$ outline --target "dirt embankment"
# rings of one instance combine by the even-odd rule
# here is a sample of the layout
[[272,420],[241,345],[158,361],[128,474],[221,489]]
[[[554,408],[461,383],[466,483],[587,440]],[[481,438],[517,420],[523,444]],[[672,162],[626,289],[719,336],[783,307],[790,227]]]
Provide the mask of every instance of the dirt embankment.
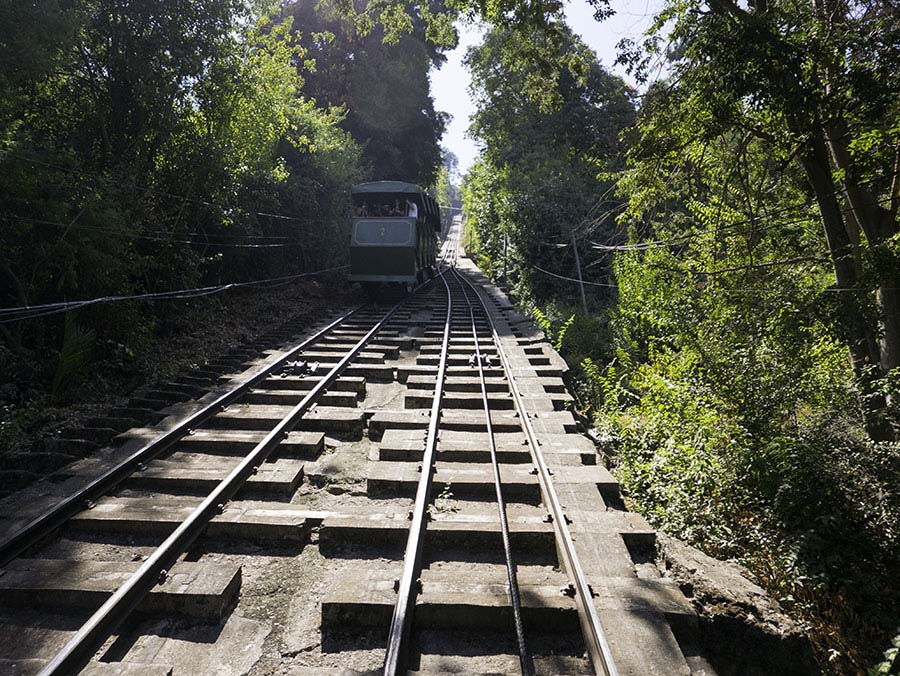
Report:
[[[235,351],[289,321],[311,322],[359,301],[360,295],[345,281],[338,277],[331,279],[304,280],[274,289],[237,289],[222,297],[172,306],[172,316],[166,317],[166,335],[157,335],[132,362],[132,366],[123,368],[120,355],[105,354],[99,349],[93,350],[89,367],[58,404],[50,404],[50,383],[35,383],[27,401],[0,401],[0,496],[20,488],[99,447],[120,431],[117,427],[153,422],[152,403],[160,390],[171,390],[171,381],[205,370],[207,364]],[[186,396],[193,396],[188,387],[182,387]]]
[[816,662],[809,638],[800,626],[786,615],[779,606],[763,589],[749,581],[747,572],[735,563],[717,560],[675,538],[659,532],[658,537],[660,553],[659,566],[665,576],[675,580],[694,605],[699,617],[699,650],[718,676],[772,676],[778,674],[797,676],[821,676],[821,671]]

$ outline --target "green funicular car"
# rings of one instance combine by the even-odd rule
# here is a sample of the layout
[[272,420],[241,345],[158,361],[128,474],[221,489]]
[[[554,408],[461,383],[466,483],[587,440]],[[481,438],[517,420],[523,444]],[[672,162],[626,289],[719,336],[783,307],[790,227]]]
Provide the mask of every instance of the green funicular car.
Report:
[[382,284],[396,284],[410,289],[435,275],[436,234],[441,228],[440,210],[435,200],[417,185],[397,181],[380,181],[355,185],[352,189],[354,215],[352,225],[350,249],[350,280],[361,282],[371,290]]

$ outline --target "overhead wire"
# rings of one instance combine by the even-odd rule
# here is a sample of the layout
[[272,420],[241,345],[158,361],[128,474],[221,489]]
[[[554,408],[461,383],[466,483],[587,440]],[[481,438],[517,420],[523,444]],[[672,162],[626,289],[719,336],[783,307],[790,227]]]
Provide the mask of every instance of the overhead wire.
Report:
[[[554,273],[532,264],[531,267],[549,276],[574,283],[582,283],[586,285],[618,289],[621,285],[615,284],[594,282],[578,280],[578,279]],[[782,288],[762,287],[733,287],[725,288],[720,286],[712,287],[717,291],[725,293],[769,293],[782,291]],[[854,292],[865,293],[873,292],[873,289],[857,288],[845,288],[827,287],[823,289],[808,289],[812,293],[850,293]],[[897,290],[890,287],[885,287],[891,290]]]
[[[69,224],[50,220],[5,213],[0,213],[0,218],[10,218],[48,225],[102,233],[125,238],[166,243],[173,243],[200,246],[209,246],[223,248],[252,249],[284,248],[288,247],[305,246],[307,242],[294,241],[290,242],[264,243],[250,243],[220,242],[201,240],[184,239],[179,237],[133,233],[121,230],[81,224]],[[319,238],[313,233],[303,233],[304,238]]]
[[[226,208],[221,205],[205,200],[177,194],[129,181],[116,180],[111,177],[84,169],[77,169],[57,164],[51,163],[11,151],[3,151],[0,156],[11,156],[29,162],[72,174],[90,176],[97,180],[108,183],[119,188],[133,192],[144,192],[216,208]],[[247,211],[248,214],[278,219],[302,222],[309,222],[307,218],[261,211]],[[89,185],[82,181],[81,185]]]
[[247,287],[277,285],[305,277],[346,269],[349,265],[341,265],[314,271],[245,282],[239,282],[188,289],[131,295],[106,296],[76,301],[66,301],[30,306],[24,306],[9,308],[0,308],[0,324],[12,323],[23,320],[48,316],[88,306],[125,301],[145,301],[189,299],[217,294],[232,289]]
[[[264,240],[277,240],[282,241],[291,239],[290,237],[281,235],[252,235],[248,234],[210,233],[198,231],[179,231],[179,236],[198,237],[211,237],[231,239]],[[54,221],[46,219],[41,219],[30,216],[24,216],[8,212],[0,213],[0,218],[11,218],[19,220],[25,220],[48,225],[60,225],[59,221]],[[99,226],[94,226],[77,223],[79,229],[101,230],[109,232],[125,234],[134,234]]]
[[564,280],[594,286],[612,288],[618,288],[618,285],[604,283],[585,281],[557,274],[544,269],[531,263],[531,267],[547,275]]
[[[654,248],[659,248],[674,244],[706,234],[718,234],[736,227],[752,224],[762,219],[768,219],[775,215],[811,208],[814,205],[789,207],[770,212],[761,216],[703,230],[697,230],[665,239],[645,241],[622,245],[607,245],[591,242],[593,249],[604,251],[623,251],[646,250]],[[786,221],[781,221],[760,227],[752,231],[755,233],[771,229],[800,223],[815,217],[811,215]],[[875,201],[880,205],[891,202],[892,198],[888,197]]]
[[[602,244],[591,241],[591,248],[600,251],[640,251],[666,247],[674,244],[678,244],[697,237],[708,234],[721,234],[740,225],[736,224],[693,231],[665,239],[643,241],[630,244],[616,245]],[[782,221],[778,223],[764,226],[754,230],[753,234],[775,228],[808,220],[808,218],[800,218],[789,222]]]
[[[791,212],[798,212],[808,208],[812,205],[788,207],[771,212],[759,217],[744,220],[701,230],[696,230],[669,238],[644,241],[621,245],[613,245],[591,242],[592,248],[604,251],[621,251],[650,249],[677,243],[706,234],[719,234],[744,225],[751,225],[762,219],[768,219],[775,215]],[[770,229],[802,222],[810,218],[804,217],[789,221],[782,221],[754,229],[753,234]]]
[[[766,219],[782,214],[793,212],[800,212],[814,208],[814,202],[804,205],[795,205],[769,211],[760,216],[689,233],[685,233],[671,238],[620,245],[607,245],[591,241],[593,248],[600,250],[616,251],[627,250],[639,250],[643,248],[653,248],[657,246],[663,246],[703,234],[719,233],[743,225],[750,225],[761,219]],[[579,225],[572,230],[573,234],[585,226],[595,226],[601,224],[605,218],[616,211],[627,207],[626,201],[614,206],[596,218],[589,218],[591,211],[599,206],[615,185],[613,185],[604,192]],[[889,180],[900,174],[900,170],[889,174],[858,182],[858,185],[866,185],[879,181]],[[757,232],[777,227],[802,222],[808,218],[800,218],[790,221],[773,224],[753,231]],[[566,247],[571,246],[571,242],[561,243],[543,241],[542,244],[559,247]],[[880,205],[892,203],[894,198],[889,196],[875,201]]]

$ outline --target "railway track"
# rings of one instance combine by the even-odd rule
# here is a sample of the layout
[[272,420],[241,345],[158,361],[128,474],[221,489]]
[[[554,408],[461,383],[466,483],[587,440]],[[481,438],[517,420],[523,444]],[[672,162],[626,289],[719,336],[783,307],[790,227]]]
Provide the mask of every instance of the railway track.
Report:
[[[0,672],[49,674],[90,673],[341,674],[348,673],[709,674],[692,656],[697,622],[689,603],[652,565],[654,533],[641,518],[623,510],[616,482],[596,460],[595,448],[576,430],[562,378],[566,366],[534,327],[466,260],[457,261],[457,233],[452,230],[442,250],[443,273],[407,298],[345,313],[158,427],[129,431],[122,446],[100,458],[63,469],[46,483],[50,506],[34,518],[17,520],[0,542]],[[15,516],[15,499],[0,504],[6,519]]]

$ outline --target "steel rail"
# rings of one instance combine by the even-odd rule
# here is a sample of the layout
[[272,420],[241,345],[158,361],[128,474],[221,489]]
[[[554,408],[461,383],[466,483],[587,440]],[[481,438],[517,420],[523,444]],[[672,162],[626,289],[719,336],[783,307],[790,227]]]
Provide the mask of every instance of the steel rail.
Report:
[[43,537],[85,508],[86,503],[107,493],[133,473],[138,466],[156,457],[194,429],[229,405],[276,370],[316,342],[337,326],[361,310],[365,306],[360,306],[341,316],[321,329],[285,354],[263,367],[247,381],[223,394],[199,410],[183,419],[174,427],[140,448],[92,481],[35,518],[16,532],[0,541],[0,566],[5,565]]
[[447,298],[447,306],[441,354],[421,467],[421,474],[418,484],[405,553],[403,571],[397,587],[397,596],[388,637],[383,674],[387,676],[395,676],[406,673],[409,643],[420,571],[427,510],[431,502],[432,482],[434,471],[434,459],[437,442],[447,362],[452,315],[452,294],[445,278],[446,269],[439,276],[445,287]]
[[447,235],[442,243],[441,254],[439,262],[443,264],[447,261],[448,257],[453,259],[449,261],[449,267],[454,267],[457,259],[458,239],[458,229],[451,225],[448,229]]
[[150,556],[132,576],[89,618],[56,656],[40,672],[40,676],[53,676],[75,673],[81,669],[125,617],[136,608],[146,593],[156,585],[178,558],[203,531],[211,519],[223,510],[226,503],[286,436],[319,397],[336,379],[371,339],[406,301],[405,298],[392,307],[268,434],[254,448]]
[[[566,520],[566,516],[557,494],[541,450],[539,441],[515,381],[510,376],[510,387],[516,410],[527,438],[530,451],[536,467],[544,501],[549,508],[558,548],[562,556],[562,563],[574,589],[579,618],[589,657],[596,672],[605,676],[619,676],[610,647],[592,599],[592,593],[582,567]],[[486,316],[505,372],[511,376],[510,364],[494,322],[481,295],[473,283],[464,276],[459,276],[472,289]]]
[[485,417],[487,435],[492,467],[507,572],[508,588],[513,615],[513,620],[519,654],[521,673],[525,676],[534,676],[533,660],[527,650],[521,611],[521,598],[518,585],[515,563],[513,559],[505,500],[503,496],[501,474],[497,454],[496,442],[494,437],[490,407],[475,318],[473,305],[465,288],[459,280],[460,274],[454,270],[454,275],[463,293],[469,312],[471,327],[475,348],[475,357],[477,365]]

